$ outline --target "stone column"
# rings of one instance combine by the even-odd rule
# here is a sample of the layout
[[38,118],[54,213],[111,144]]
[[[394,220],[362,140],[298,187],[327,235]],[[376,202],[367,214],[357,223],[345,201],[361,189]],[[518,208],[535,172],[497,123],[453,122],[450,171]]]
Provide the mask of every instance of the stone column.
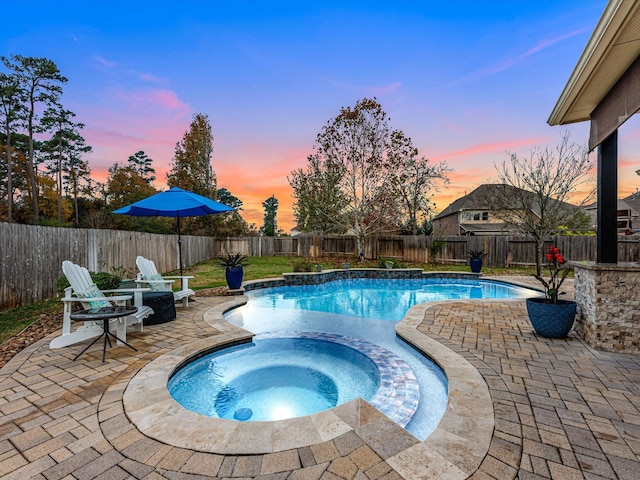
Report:
[[578,305],[577,322],[574,329],[589,345],[596,349],[611,352],[640,353],[640,263],[599,264],[592,262],[570,262],[575,274],[575,299]]

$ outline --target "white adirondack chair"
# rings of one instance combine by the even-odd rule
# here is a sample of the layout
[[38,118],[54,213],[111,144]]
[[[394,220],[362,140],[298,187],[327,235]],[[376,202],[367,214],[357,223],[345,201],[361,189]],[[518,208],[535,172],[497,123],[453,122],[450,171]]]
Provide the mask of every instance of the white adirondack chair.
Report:
[[[103,302],[110,304],[124,305],[133,298],[133,303],[138,309],[135,314],[115,320],[117,327],[117,337],[126,341],[126,327],[133,325],[137,331],[143,331],[143,319],[153,314],[153,309],[142,304],[142,293],[150,290],[146,288],[107,290],[101,291],[97,289],[87,269],[68,261],[63,261],[63,272],[70,284],[65,290],[65,296],[61,299],[64,303],[63,324],[62,334],[51,341],[49,347],[53,349],[67,346],[101,335],[103,331],[102,324],[91,321],[87,321],[73,332],[71,328],[71,320],[72,304],[79,301],[85,309],[96,308],[96,303]],[[106,296],[107,293],[122,293],[126,295]]]
[[136,281],[139,284],[148,284],[152,291],[172,291],[172,285],[175,280],[181,279],[181,288],[177,291],[173,291],[174,301],[182,300],[183,306],[187,308],[189,296],[195,296],[195,292],[188,287],[188,280],[194,276],[161,276],[158,272],[154,262],[142,256],[136,257],[136,264],[140,272]]

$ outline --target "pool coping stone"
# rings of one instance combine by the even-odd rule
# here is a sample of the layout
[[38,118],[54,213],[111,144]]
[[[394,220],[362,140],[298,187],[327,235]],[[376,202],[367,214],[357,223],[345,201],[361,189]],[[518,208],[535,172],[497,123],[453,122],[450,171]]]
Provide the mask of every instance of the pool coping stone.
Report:
[[[449,386],[449,397],[445,413],[433,433],[421,442],[375,409],[364,400],[358,399],[313,415],[274,422],[242,422],[206,417],[186,410],[171,397],[165,385],[177,366],[206,351],[210,351],[230,344],[251,340],[253,334],[226,321],[222,314],[247,303],[247,296],[230,296],[228,300],[204,312],[204,322],[221,334],[193,342],[162,355],[143,366],[128,382],[123,395],[124,410],[129,419],[144,435],[170,445],[197,451],[227,455],[276,453],[330,441],[352,430],[371,437],[371,445],[378,445],[377,453],[405,478],[418,478],[435,472],[446,473],[447,478],[465,478],[476,470],[488,452],[495,424],[493,406],[488,387],[478,370],[459,354],[418,331],[418,327],[428,310],[443,302],[422,303],[412,307],[396,326],[397,334],[431,358],[445,371]],[[393,432],[397,441],[390,440],[388,432]]]

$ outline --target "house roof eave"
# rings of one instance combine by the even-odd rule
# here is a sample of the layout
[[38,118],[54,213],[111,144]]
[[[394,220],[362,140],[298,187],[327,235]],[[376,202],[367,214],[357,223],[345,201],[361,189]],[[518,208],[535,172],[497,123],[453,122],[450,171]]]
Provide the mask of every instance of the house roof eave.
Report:
[[638,29],[640,22],[640,2],[627,0],[610,0],[607,5],[547,121],[549,125],[563,125],[590,120],[594,109],[640,54],[640,36]]

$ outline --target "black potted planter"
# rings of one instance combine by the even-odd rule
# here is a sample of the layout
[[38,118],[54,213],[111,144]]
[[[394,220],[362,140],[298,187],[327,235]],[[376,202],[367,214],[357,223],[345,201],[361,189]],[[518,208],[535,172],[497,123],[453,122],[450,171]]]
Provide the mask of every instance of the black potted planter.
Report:
[[573,325],[576,313],[576,302],[568,300],[557,300],[557,304],[547,303],[545,298],[530,298],[526,300],[527,312],[531,323],[536,333],[541,336],[548,338],[566,338]]

